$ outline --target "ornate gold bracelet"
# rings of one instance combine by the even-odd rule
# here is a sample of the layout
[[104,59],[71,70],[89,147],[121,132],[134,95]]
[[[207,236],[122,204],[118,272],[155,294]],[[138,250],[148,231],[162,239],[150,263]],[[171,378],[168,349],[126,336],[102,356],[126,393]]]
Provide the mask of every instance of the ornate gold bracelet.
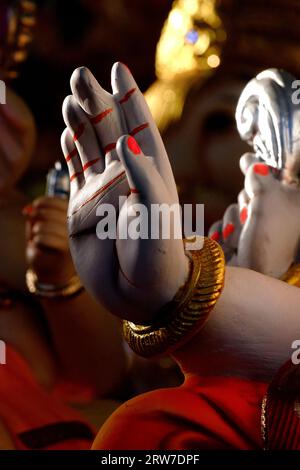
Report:
[[73,276],[69,281],[69,282],[63,285],[56,285],[39,283],[38,278],[36,274],[32,269],[28,269],[26,275],[26,281],[27,287],[30,293],[44,298],[53,299],[58,299],[69,298],[78,294],[84,289],[78,276]]
[[223,251],[217,242],[205,237],[202,250],[185,251],[190,260],[190,271],[188,281],[178,292],[173,301],[168,304],[158,315],[158,320],[149,326],[137,325],[127,320],[123,321],[123,330],[124,336],[130,347],[138,354],[144,357],[150,357],[171,352],[179,347],[203,327],[211,311],[215,305],[221,293],[224,283],[225,263]]

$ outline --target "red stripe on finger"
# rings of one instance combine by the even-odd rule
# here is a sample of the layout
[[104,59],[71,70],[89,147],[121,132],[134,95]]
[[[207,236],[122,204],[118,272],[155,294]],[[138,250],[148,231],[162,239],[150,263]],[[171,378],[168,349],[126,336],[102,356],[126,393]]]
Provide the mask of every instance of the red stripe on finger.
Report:
[[116,143],[111,143],[109,144],[108,144],[104,147],[103,152],[104,150],[104,155],[105,155],[109,152],[115,149],[116,147]]
[[77,149],[75,148],[65,157],[66,161],[67,162],[71,160],[71,159],[77,155]]
[[76,142],[83,133],[84,132],[85,124],[83,123],[81,123],[78,128],[76,132],[75,132],[73,137],[73,141]]
[[73,174],[70,178],[70,182],[71,182],[76,179],[84,173],[81,171],[79,172],[77,172]]
[[145,123],[133,129],[130,133],[131,136],[133,136],[140,132],[149,127],[149,123]]
[[83,167],[83,171],[87,170],[89,168],[101,160],[101,158],[97,158],[97,159],[92,160],[86,163]]
[[133,194],[140,194],[140,191],[135,188],[130,188],[130,193]]
[[134,92],[136,92],[136,88],[132,88],[134,89],[129,90],[124,96],[120,101],[119,99],[119,104],[122,104],[128,101]]
[[92,118],[90,118],[90,122],[93,124],[98,124],[100,122],[112,112],[113,112],[113,108],[109,108],[107,109],[96,116]]

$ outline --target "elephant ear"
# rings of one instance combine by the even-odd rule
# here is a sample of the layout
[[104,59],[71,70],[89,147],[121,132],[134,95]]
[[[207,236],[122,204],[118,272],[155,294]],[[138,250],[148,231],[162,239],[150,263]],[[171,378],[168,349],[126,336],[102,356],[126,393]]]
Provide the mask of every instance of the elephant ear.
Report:
[[294,143],[298,140],[299,126],[298,114],[300,110],[300,105],[293,102],[293,95],[295,91],[294,83],[297,81],[293,76],[284,71],[275,69],[268,69],[259,74],[246,85],[239,99],[236,111],[236,121],[238,130],[241,138],[249,143],[253,147],[256,157],[270,166],[280,170],[287,166],[288,159],[293,158],[295,153],[299,151]]

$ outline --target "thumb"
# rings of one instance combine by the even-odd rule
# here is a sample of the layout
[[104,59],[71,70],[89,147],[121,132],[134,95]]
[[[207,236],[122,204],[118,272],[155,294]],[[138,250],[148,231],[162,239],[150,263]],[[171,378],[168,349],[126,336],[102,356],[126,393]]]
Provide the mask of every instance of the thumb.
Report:
[[151,188],[155,182],[153,180],[154,174],[153,176],[154,166],[150,157],[145,156],[137,142],[132,136],[125,135],[118,139],[116,148],[118,156],[123,164],[126,174],[131,192],[132,193],[149,196],[149,190],[151,193]]

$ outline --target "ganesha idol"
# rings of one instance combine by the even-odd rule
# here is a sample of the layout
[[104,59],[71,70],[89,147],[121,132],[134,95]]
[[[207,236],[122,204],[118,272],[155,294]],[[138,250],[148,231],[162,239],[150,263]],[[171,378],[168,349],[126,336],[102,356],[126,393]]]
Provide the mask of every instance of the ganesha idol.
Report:
[[[211,238],[189,239],[171,237],[99,239],[96,234],[97,214],[102,205],[109,204],[116,208],[121,195],[124,202],[118,213],[118,230],[122,232],[128,217],[136,213],[136,204],[142,204],[151,211],[152,204],[178,204],[177,188],[166,150],[145,100],[128,68],[117,62],[112,69],[112,93],[104,91],[89,70],[83,67],[75,70],[71,78],[71,95],[64,101],[63,112],[66,128],[62,136],[62,146],[70,173],[71,189],[68,216],[70,244],[74,262],[83,283],[90,293],[114,314],[122,319],[125,339],[134,351],[144,357],[170,355],[180,367],[186,379],[180,387],[158,390],[139,396],[122,405],[109,419],[98,434],[93,447],[97,449],[300,449],[300,436],[298,367],[291,362],[292,346],[298,338],[300,290],[296,286],[297,269],[295,265],[300,234],[299,219],[300,197],[298,176],[299,160],[299,103],[295,100],[294,77],[274,69],[259,74],[243,91],[237,111],[238,128],[242,138],[253,146],[253,151],[244,155],[240,166],[245,176],[244,189],[240,196],[241,208],[224,215],[223,224],[235,226],[227,240],[222,240],[223,230],[213,232]],[[230,243],[235,266],[225,264],[224,252],[217,240]],[[191,144],[186,150],[187,155],[195,150]],[[239,219],[240,226],[236,225],[234,217]]]
[[180,199],[184,202],[196,202],[200,199],[205,203],[207,224],[209,225],[220,216],[242,186],[242,176],[239,170],[238,162],[240,157],[247,149],[245,143],[239,138],[234,119],[236,104],[241,92],[248,80],[264,69],[271,67],[287,69],[296,76],[300,76],[298,19],[300,14],[299,3],[295,0],[282,1],[278,0],[244,0],[176,0],[163,29],[156,53],[156,70],[157,80],[145,94],[155,120],[162,134],[176,178]]

